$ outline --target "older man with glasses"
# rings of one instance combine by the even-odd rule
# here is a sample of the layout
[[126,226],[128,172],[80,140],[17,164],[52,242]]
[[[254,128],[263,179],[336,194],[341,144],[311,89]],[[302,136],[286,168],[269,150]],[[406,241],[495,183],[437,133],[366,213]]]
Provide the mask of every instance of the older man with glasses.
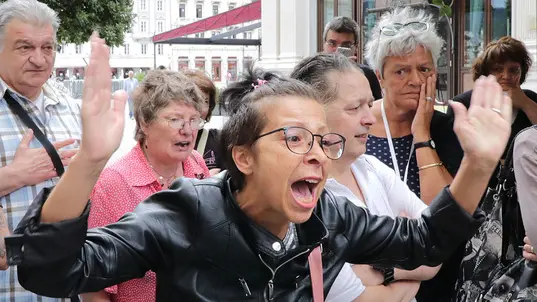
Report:
[[[354,61],[357,62],[356,50],[359,45],[358,41],[359,33],[359,26],[357,22],[347,17],[341,16],[335,18],[326,24],[323,35],[324,44],[323,45],[323,52],[328,53],[340,52]],[[363,71],[369,82],[372,93],[375,100],[382,99],[382,94],[380,84],[373,70],[366,65],[362,64],[357,64]]]

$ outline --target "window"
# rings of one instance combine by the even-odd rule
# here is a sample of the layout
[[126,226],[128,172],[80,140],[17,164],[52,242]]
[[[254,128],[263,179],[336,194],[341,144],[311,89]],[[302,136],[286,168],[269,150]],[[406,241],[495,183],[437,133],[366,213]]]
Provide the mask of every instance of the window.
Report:
[[231,10],[235,8],[236,6],[236,4],[234,3],[230,3],[228,6],[228,10]]
[[66,46],[65,44],[61,44],[58,48],[59,52],[62,54],[66,53],[65,52],[65,48]]
[[147,53],[147,44],[142,44],[141,47],[141,53],[142,55],[146,55]]
[[162,44],[158,44],[157,47],[157,54],[159,55],[163,55],[163,46]]
[[76,54],[80,54],[82,51],[82,46],[80,45],[76,45],[75,48],[75,52]]
[[250,66],[251,66],[253,62],[253,58],[249,56],[245,57],[244,56],[243,63],[243,71],[246,72]]
[[229,57],[228,60],[228,72],[226,76],[227,82],[236,81],[237,79],[237,57]]
[[212,31],[211,34],[211,36],[215,36],[220,34],[220,31]]
[[129,55],[130,51],[130,49],[129,44],[124,44],[124,53],[125,55]]
[[203,6],[202,4],[196,4],[196,18],[202,18],[202,14]]
[[217,15],[219,12],[219,4],[213,4],[213,15]]
[[146,4],[146,0],[140,0],[140,10],[145,10],[147,9]]
[[163,21],[158,21],[157,24],[157,32],[161,33],[161,32],[165,31],[163,29]]
[[179,56],[181,57],[178,57],[178,70],[180,71],[184,70],[188,70],[189,68],[189,61],[188,57],[183,56]]
[[163,9],[163,1],[161,0],[157,0],[157,11],[162,11]]
[[204,38],[204,32],[200,32],[202,33],[197,33],[195,34],[195,38]]
[[212,57],[212,77],[213,81],[221,81],[221,58],[219,57]]
[[179,6],[179,17],[181,18],[185,18],[186,16],[186,7],[185,3],[180,3]]
[[196,69],[201,71],[205,71],[205,57],[196,57],[195,60],[195,67]]
[[140,24],[140,32],[145,33],[147,30],[147,21],[141,21]]
[[110,54],[112,54],[113,56],[114,52],[114,47],[110,47],[109,50],[110,48]]

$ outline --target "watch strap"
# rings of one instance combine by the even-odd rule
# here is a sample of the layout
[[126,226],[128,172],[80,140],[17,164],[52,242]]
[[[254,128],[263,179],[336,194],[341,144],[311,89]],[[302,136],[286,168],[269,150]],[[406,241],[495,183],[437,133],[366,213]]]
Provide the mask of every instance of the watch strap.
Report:
[[435,149],[433,143],[432,139],[429,140],[424,142],[418,142],[414,144],[415,149],[423,148],[425,147],[429,147]]

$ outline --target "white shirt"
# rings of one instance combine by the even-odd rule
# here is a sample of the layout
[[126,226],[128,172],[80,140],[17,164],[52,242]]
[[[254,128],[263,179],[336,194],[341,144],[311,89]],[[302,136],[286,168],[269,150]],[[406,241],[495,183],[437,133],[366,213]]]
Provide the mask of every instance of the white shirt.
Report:
[[[367,207],[372,214],[379,215],[386,215],[394,218],[403,214],[411,218],[418,218],[423,210],[427,207],[408,187],[395,173],[394,170],[384,164],[374,156],[366,155],[361,155],[351,166],[351,170],[360,188],[365,199],[365,203],[354,195],[352,191],[332,178],[327,180],[325,187],[336,195],[345,197],[354,204],[360,207]],[[326,298],[326,302],[347,301],[351,301],[357,298],[366,289],[361,281],[352,270],[350,264],[346,263],[338,275],[331,288]]]

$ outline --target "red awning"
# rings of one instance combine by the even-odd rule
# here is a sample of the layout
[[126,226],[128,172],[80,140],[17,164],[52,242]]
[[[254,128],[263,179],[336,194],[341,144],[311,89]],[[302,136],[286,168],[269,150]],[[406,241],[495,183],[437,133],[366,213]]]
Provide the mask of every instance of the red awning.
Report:
[[152,38],[154,43],[164,41],[189,35],[222,28],[238,24],[257,20],[261,19],[261,0],[259,0],[249,4],[236,8],[214,16],[188,24],[166,32],[156,35]]

